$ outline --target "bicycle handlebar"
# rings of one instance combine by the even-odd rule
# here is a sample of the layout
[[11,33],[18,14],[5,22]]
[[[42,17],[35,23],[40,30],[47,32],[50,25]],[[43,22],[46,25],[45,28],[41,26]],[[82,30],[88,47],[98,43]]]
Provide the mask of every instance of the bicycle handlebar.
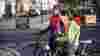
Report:
[[81,40],[80,43],[85,44],[92,44],[93,42],[93,40]]

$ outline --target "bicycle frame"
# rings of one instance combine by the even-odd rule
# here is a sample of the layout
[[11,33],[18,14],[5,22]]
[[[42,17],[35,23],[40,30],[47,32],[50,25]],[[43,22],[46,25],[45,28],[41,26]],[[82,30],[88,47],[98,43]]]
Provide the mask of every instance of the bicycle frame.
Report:
[[84,40],[79,42],[81,43],[79,44],[83,44],[83,47],[79,47],[78,49],[80,50],[77,51],[80,51],[78,55],[76,56],[89,56],[88,53],[89,52],[86,52],[88,48],[88,45],[93,43],[93,41],[91,40]]

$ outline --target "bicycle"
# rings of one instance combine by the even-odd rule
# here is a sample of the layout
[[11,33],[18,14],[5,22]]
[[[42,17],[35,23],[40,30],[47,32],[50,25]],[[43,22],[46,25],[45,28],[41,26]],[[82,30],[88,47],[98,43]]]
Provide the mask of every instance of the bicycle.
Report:
[[93,44],[94,40],[81,40],[80,43],[81,44],[83,45],[81,47],[80,45],[77,51],[78,51],[78,54],[75,56],[92,56],[90,55],[89,55],[88,50],[88,46],[92,44]]

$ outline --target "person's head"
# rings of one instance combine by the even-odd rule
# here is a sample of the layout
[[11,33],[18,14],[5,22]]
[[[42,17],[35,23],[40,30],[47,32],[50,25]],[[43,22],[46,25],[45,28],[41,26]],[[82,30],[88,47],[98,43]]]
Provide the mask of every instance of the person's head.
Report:
[[54,6],[53,11],[53,15],[55,16],[59,16],[60,12],[59,8],[56,6]]
[[59,10],[54,10],[54,14],[55,16],[59,16]]
[[75,16],[74,19],[77,24],[80,25],[80,16]]

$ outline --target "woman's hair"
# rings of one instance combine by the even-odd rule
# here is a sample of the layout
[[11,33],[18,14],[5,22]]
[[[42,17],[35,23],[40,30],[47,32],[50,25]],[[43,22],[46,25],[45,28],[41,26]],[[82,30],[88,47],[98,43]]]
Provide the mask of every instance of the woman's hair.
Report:
[[63,10],[61,10],[61,15],[64,16],[65,16],[65,11]]
[[81,16],[80,22],[82,23],[80,24],[85,24],[85,16]]

